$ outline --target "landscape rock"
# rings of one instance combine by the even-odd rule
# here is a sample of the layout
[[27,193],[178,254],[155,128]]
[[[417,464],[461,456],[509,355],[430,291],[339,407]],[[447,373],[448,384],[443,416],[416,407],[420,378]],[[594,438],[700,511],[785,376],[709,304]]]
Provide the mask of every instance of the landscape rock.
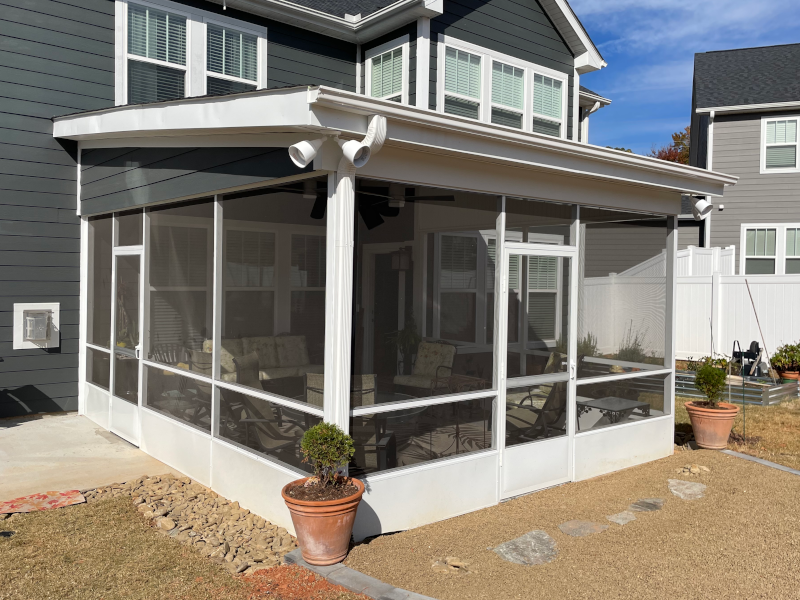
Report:
[[573,520],[561,524],[557,527],[564,533],[573,537],[585,537],[606,530],[610,526],[592,522],[579,520]]
[[697,476],[710,472],[709,468],[705,466],[696,464],[688,464],[684,466],[676,469],[676,474],[683,475]]
[[439,573],[470,573],[469,567],[469,563],[453,556],[450,556],[436,560],[432,565],[432,571]]
[[634,512],[651,512],[663,509],[664,499],[656,498],[647,498],[645,499],[641,499],[636,502],[629,505],[627,511]]
[[703,498],[706,489],[706,485],[696,482],[692,482],[683,480],[669,479],[668,484],[670,491],[676,496],[684,500],[694,500]]
[[174,529],[176,525],[174,521],[165,517],[159,518],[156,523],[156,526],[160,529],[167,531]]
[[514,539],[496,546],[493,550],[503,560],[517,564],[530,566],[548,563],[555,559],[558,553],[555,540],[542,530],[534,530]]
[[632,521],[636,520],[635,513],[628,510],[612,515],[605,517],[610,521],[620,525],[624,525]]

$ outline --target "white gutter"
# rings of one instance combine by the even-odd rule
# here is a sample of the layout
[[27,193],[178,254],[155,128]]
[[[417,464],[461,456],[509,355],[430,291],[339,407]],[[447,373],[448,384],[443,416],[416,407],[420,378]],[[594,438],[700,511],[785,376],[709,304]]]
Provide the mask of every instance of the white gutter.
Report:
[[697,108],[695,114],[704,114],[725,113],[730,114],[756,112],[800,109],[800,101],[787,101],[789,102],[767,103],[728,106]]

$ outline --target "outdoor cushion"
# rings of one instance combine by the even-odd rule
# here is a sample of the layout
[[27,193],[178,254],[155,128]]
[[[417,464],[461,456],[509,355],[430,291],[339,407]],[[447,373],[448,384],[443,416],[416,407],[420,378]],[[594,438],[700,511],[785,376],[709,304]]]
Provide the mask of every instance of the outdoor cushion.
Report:
[[251,352],[256,352],[259,358],[259,369],[271,369],[279,366],[276,344],[274,336],[264,336],[262,337],[248,337],[242,338],[243,350],[245,355]]
[[304,365],[297,367],[297,369],[300,377],[309,373],[313,373],[320,374],[324,372],[324,365]]
[[262,369],[259,370],[259,377],[261,381],[266,381],[289,377],[297,377],[303,375],[300,372],[298,367],[274,367],[276,368]]
[[[238,338],[230,339],[223,338],[221,342],[220,364],[222,373],[236,373],[236,368],[232,358],[243,356],[244,354],[242,339]],[[203,342],[203,352],[212,352],[213,348],[213,341],[208,339]]]
[[422,342],[418,346],[416,362],[414,364],[413,375],[426,375],[430,377],[441,376],[448,376],[451,374],[449,369],[443,369],[437,374],[438,366],[452,367],[456,351],[455,347],[449,344]]
[[310,364],[306,343],[306,336],[279,336],[275,338],[277,350],[279,367],[296,367]]

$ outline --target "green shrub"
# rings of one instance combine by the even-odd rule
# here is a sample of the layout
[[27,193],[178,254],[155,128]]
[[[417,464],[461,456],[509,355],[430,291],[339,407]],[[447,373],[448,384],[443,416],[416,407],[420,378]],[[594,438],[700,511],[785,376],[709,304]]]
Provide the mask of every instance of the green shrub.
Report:
[[355,452],[353,439],[342,431],[339,427],[333,424],[322,422],[306,431],[301,442],[301,450],[304,456],[303,462],[311,464],[315,475],[322,482],[323,486],[333,485],[336,479],[338,471],[349,462]]
[[729,364],[729,359],[721,354],[716,357],[709,356],[703,357],[696,361],[691,357],[688,358],[687,365],[688,370],[693,371],[697,371],[704,365],[709,365],[727,372]]
[[782,371],[793,371],[800,370],[800,343],[798,344],[787,344],[779,347],[770,359],[771,365],[774,369]]
[[715,406],[717,405],[724,390],[726,379],[726,372],[709,364],[704,364],[697,369],[696,374],[695,385],[706,397],[710,405]]
[[[584,337],[579,339],[577,343],[577,352],[578,356],[587,356],[589,357],[598,356],[597,345],[597,338],[590,332],[587,333]],[[568,351],[566,339],[559,337],[556,343],[556,351],[566,355]]]

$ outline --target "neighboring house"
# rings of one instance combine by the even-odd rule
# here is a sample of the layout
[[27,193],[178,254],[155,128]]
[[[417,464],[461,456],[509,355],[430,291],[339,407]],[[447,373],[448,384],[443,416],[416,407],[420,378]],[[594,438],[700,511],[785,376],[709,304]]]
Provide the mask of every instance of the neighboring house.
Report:
[[609,101],[579,86],[583,76],[606,65],[566,0],[401,0],[388,4],[367,0],[182,0],[32,0],[1,2],[0,56],[2,139],[2,327],[0,381],[4,404],[25,412],[71,407],[163,461],[258,513],[291,529],[279,488],[309,470],[298,455],[299,438],[323,418],[354,435],[356,453],[349,469],[370,482],[356,523],[355,538],[407,528],[488,506],[515,495],[665,457],[673,452],[675,255],[682,195],[718,196],[737,178],[586,144],[587,116]]
[[[736,274],[800,274],[800,164],[798,156],[798,123],[800,119],[800,77],[797,72],[800,61],[800,44],[785,45],[701,53],[695,55],[691,124],[690,165],[739,176],[739,183],[728,191],[704,222],[696,223],[690,215],[680,221],[680,246],[736,247]],[[690,213],[688,205],[683,212]]]

